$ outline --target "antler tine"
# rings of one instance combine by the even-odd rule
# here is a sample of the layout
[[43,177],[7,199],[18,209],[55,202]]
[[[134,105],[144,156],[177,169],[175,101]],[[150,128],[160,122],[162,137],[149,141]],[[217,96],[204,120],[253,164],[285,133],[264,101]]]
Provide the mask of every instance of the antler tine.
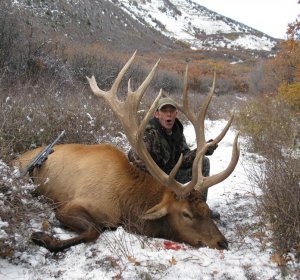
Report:
[[160,89],[160,91],[158,95],[155,99],[147,113],[141,123],[137,134],[137,141],[140,140],[144,139],[143,138],[145,128],[156,109],[158,105],[159,99],[161,98],[162,94],[162,89]]
[[123,67],[119,73],[112,86],[110,92],[112,93],[110,94],[116,95],[120,84],[124,76],[128,69],[131,65],[135,58],[137,51],[135,51],[133,55],[131,57]]
[[215,138],[212,142],[208,143],[210,146],[216,144],[217,144],[223,139],[230,127],[234,118],[234,114],[232,114],[226,125],[218,136],[216,137]]
[[96,96],[103,97],[107,100],[108,96],[106,95],[110,95],[109,99],[110,98],[112,98],[112,95],[116,95],[121,81],[126,72],[132,63],[136,55],[136,51],[137,52],[136,50],[132,56],[123,67],[119,73],[112,86],[110,90],[108,91],[104,91],[99,88],[96,81],[95,77],[94,76],[90,77],[92,78],[86,77],[88,81],[93,92]]
[[216,174],[212,175],[208,177],[203,177],[203,184],[199,185],[196,189],[200,191],[203,191],[214,185],[219,183],[226,179],[234,170],[237,164],[239,158],[240,152],[240,145],[239,147],[238,139],[239,133],[237,133],[234,140],[232,154],[231,159],[227,168],[224,170]]
[[[130,107],[132,108],[128,108],[130,112],[137,114],[139,104],[145,92],[153,78],[156,72],[158,66],[160,62],[160,58],[158,60],[151,70],[147,77],[146,78],[136,91],[133,91],[131,87],[131,79],[129,79],[128,84],[128,91],[127,102],[125,102],[132,106]],[[157,98],[157,102],[152,104],[152,107],[150,108],[148,112],[148,117],[149,115],[150,110],[152,115],[155,110],[157,105],[159,99],[161,95]],[[137,117],[136,114],[135,117]]]
[[188,90],[188,65],[187,63],[184,78],[183,95],[183,101],[182,106],[179,106],[179,109],[184,113],[194,126],[196,125],[196,114],[192,111],[189,108]]
[[124,116],[120,116],[122,115],[124,110],[122,110],[124,106],[122,106],[123,101],[122,103],[117,97],[117,92],[122,79],[128,69],[131,65],[136,55],[136,50],[132,56],[122,68],[109,91],[104,91],[99,88],[96,81],[95,77],[94,76],[90,77],[92,78],[86,77],[93,92],[96,96],[104,98],[106,101],[110,106],[110,107],[113,111],[118,117],[122,122],[122,120]]
[[208,107],[212,98],[214,91],[215,88],[216,72],[214,72],[214,76],[212,86],[210,90],[203,103],[201,110],[200,109],[197,115],[194,111],[193,112],[189,105],[188,92],[188,66],[187,64],[184,77],[183,98],[183,103],[182,105],[178,105],[178,108],[184,113],[194,126],[196,135],[197,147],[201,147],[205,144],[204,125],[205,116],[207,112]]
[[[214,92],[215,86],[216,76],[216,72],[214,72],[213,82],[209,92],[207,96],[205,98],[202,106],[201,109],[198,114],[197,119],[196,138],[197,142],[197,146],[198,146],[202,147],[205,143],[205,137],[204,124],[205,118],[209,104],[210,104]],[[201,135],[197,135],[197,132],[199,134]]]

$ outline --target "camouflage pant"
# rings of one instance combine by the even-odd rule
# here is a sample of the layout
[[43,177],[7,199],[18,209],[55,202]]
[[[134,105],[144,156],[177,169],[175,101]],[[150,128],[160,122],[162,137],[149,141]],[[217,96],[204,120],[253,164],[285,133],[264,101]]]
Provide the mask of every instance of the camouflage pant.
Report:
[[[191,181],[192,177],[192,168],[188,168],[186,169],[179,169],[179,170],[175,178],[177,181],[183,184],[187,183],[187,182]],[[210,172],[210,162],[209,158],[205,157],[203,159],[202,173],[205,177],[209,176]],[[208,192],[207,190],[203,192],[203,196],[206,202],[207,198],[207,194]]]

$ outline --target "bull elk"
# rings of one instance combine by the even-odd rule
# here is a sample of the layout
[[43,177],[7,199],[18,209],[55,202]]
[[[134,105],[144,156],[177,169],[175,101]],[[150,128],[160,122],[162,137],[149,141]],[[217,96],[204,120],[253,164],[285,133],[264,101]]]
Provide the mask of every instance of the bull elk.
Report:
[[[214,90],[215,78],[211,89],[205,100],[201,109],[197,114],[189,108],[189,103],[187,93],[187,67],[185,72],[182,104],[178,104],[178,109],[184,113],[193,125],[196,132],[197,152],[193,165],[192,180],[184,185],[174,179],[181,163],[181,157],[172,171],[168,174],[164,173],[156,164],[144,146],[143,135],[145,127],[155,110],[162,91],[160,92],[142,121],[138,121],[137,112],[140,101],[154,75],[159,63],[159,59],[146,78],[136,91],[132,91],[129,79],[128,83],[128,93],[125,101],[121,101],[116,95],[121,81],[125,73],[132,63],[135,57],[135,52],[118,75],[109,91],[103,91],[98,88],[95,78],[87,78],[93,93],[106,101],[122,125],[129,142],[146,165],[149,173],[144,172],[130,164],[124,152],[109,144],[84,145],[80,144],[63,144],[54,146],[54,151],[43,165],[33,171],[34,182],[38,185],[37,193],[51,199],[58,205],[55,210],[57,219],[65,226],[78,233],[76,237],[65,240],[59,240],[44,232],[34,232],[31,237],[32,241],[44,247],[53,252],[57,252],[81,243],[95,241],[104,230],[115,228],[120,225],[124,225],[127,230],[140,234],[152,237],[158,237],[179,242],[184,242],[196,247],[207,246],[211,248],[224,249],[228,248],[228,242],[210,217],[210,209],[200,194],[204,190],[226,179],[233,171],[238,161],[239,153],[238,136],[235,137],[231,160],[226,169],[219,173],[208,177],[202,175],[202,159],[210,145],[218,144],[225,135],[232,121],[232,116],[226,126],[213,142],[206,143],[204,132],[204,121],[206,112]],[[43,149],[38,148],[20,156],[15,164],[21,169]],[[136,227],[129,226],[130,221],[135,221]]]

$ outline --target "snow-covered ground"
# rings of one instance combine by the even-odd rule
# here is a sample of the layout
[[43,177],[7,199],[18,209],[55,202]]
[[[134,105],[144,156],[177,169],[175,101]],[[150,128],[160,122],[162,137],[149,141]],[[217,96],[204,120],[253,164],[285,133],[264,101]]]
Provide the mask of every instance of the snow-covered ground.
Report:
[[[0,278],[8,280],[13,279],[41,279],[45,280],[56,279],[163,279],[239,279],[282,279],[281,270],[272,260],[273,252],[268,242],[261,242],[263,236],[268,236],[268,232],[262,234],[259,227],[255,227],[260,219],[254,214],[254,205],[253,192],[258,192],[249,184],[246,171],[259,156],[246,153],[243,145],[244,139],[240,138],[241,154],[240,160],[233,174],[225,181],[209,189],[208,205],[221,213],[221,219],[218,223],[219,228],[229,241],[230,250],[222,251],[205,248],[196,249],[183,244],[170,244],[164,240],[148,238],[127,233],[121,227],[114,231],[105,232],[95,243],[78,245],[62,253],[55,255],[49,253],[46,249],[36,246],[34,252],[30,251],[19,254],[18,258],[13,264],[4,259],[0,259]],[[216,173],[224,169],[230,161],[232,143],[235,132],[230,130],[211,158],[211,174]],[[207,139],[214,138],[225,125],[226,121],[208,121]],[[194,140],[193,129],[188,126],[185,131],[188,142],[192,145]],[[72,234],[56,227],[56,232],[59,237],[63,238]],[[0,221],[0,236],[5,233],[5,223]],[[299,269],[291,261],[290,268],[294,270]],[[296,279],[296,276],[285,276],[284,279]],[[40,229],[41,225],[36,224],[36,230]]]

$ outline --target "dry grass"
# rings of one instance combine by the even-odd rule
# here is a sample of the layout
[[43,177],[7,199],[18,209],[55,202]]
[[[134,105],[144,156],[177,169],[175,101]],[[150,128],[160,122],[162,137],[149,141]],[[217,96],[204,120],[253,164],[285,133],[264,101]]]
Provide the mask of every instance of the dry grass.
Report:
[[118,131],[118,125],[111,125],[113,118],[112,114],[104,105],[100,100],[93,97],[87,87],[81,86],[66,86],[62,87],[54,81],[32,86],[31,83],[15,85],[9,88],[0,88],[0,101],[1,113],[0,118],[1,122],[0,133],[1,144],[0,145],[0,158],[4,160],[10,160],[15,155],[31,148],[42,145],[48,144],[53,141],[62,130],[66,130],[65,137],[60,141],[70,143],[97,143],[102,136],[107,134],[116,135]]

